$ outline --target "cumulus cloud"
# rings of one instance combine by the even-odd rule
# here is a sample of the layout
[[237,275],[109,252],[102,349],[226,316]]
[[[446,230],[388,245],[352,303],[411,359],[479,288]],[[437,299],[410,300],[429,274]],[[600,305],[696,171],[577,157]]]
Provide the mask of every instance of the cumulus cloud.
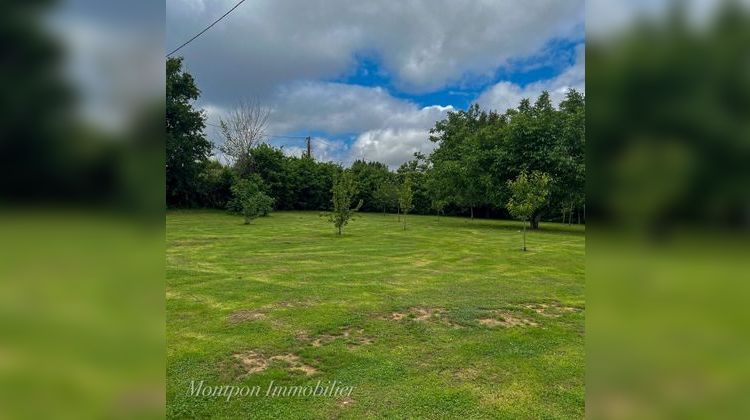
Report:
[[[534,54],[551,39],[568,37],[581,31],[584,12],[584,0],[528,0],[522,4],[508,1],[484,1],[458,2],[446,0],[417,0],[406,2],[383,0],[356,2],[345,0],[309,0],[305,2],[278,0],[255,0],[243,4],[225,20],[181,51],[191,72],[196,75],[208,99],[214,102],[226,102],[239,94],[269,96],[276,86],[297,80],[331,79],[345,75],[355,67],[357,56],[369,56],[378,60],[400,90],[411,92],[427,92],[473,77],[488,77],[512,58]],[[236,1],[167,0],[166,45],[176,46],[230,8]]]
[[419,152],[430,154],[436,145],[429,141],[429,129],[394,129],[388,128],[368,131],[358,136],[352,147],[351,157],[355,159],[361,159],[369,161],[379,161],[394,169],[413,157],[414,153]]
[[[180,52],[185,56],[185,68],[195,76],[202,91],[201,103],[213,123],[238,100],[255,97],[272,107],[269,132],[275,134],[315,134],[326,138],[314,140],[316,158],[347,162],[359,158],[378,160],[395,167],[411,158],[415,151],[429,152],[434,145],[429,142],[429,129],[454,108],[446,103],[425,106],[394,96],[391,91],[405,96],[452,89],[452,96],[474,95],[461,90],[472,90],[494,81],[501,67],[517,69],[519,58],[544,56],[553,39],[581,38],[584,12],[584,0],[528,0],[524,3],[482,0],[463,2],[444,0],[416,0],[405,2],[386,0],[355,2],[347,0],[254,0],[242,4],[231,15]],[[166,46],[176,46],[234,5],[237,0],[167,0]],[[508,84],[495,86],[495,96],[488,90],[481,99],[495,104],[501,98],[522,95],[537,88],[533,85],[521,87]],[[371,70],[378,74],[373,80],[386,81],[387,88],[332,82],[357,73],[358,79]],[[287,154],[301,154],[303,146],[296,143],[284,144]],[[573,84],[578,76],[571,70],[569,75],[556,78],[559,84],[567,76]],[[362,62],[375,64],[376,69],[362,68]],[[215,128],[208,127],[209,135],[216,141]]]
[[585,92],[585,52],[584,45],[577,46],[575,63],[555,78],[536,82],[523,86],[505,81],[498,82],[486,90],[478,97],[477,102],[483,109],[492,109],[502,112],[510,108],[516,107],[522,99],[527,98],[534,100],[544,91],[548,91],[554,104],[559,104],[564,98],[568,90],[572,88],[581,92]]
[[[396,98],[380,87],[369,87],[326,82],[307,82],[293,84],[278,90],[269,101],[272,108],[268,132],[273,135],[299,131],[324,132],[334,136],[354,137],[354,143],[350,148],[345,141],[313,138],[314,154],[320,160],[331,160],[347,164],[357,159],[377,160],[392,166],[397,166],[411,158],[415,151],[430,152],[433,146],[429,141],[429,130],[450,111],[455,109],[451,106],[433,106],[421,107],[412,102]],[[209,121],[217,121],[228,112],[226,108],[214,105],[204,105]],[[287,153],[300,156],[304,148],[296,145],[289,145],[284,148]],[[212,136],[216,141],[220,141],[219,136]],[[209,126],[209,133],[216,129]]]
[[419,107],[412,102],[396,98],[380,87],[372,87],[325,82],[304,82],[281,88],[271,100],[273,110],[271,116],[271,127],[278,132],[287,132],[301,129],[305,130],[324,131],[330,133],[355,133],[373,129],[394,127],[409,128],[431,126],[436,120],[441,119],[453,106],[439,106]]

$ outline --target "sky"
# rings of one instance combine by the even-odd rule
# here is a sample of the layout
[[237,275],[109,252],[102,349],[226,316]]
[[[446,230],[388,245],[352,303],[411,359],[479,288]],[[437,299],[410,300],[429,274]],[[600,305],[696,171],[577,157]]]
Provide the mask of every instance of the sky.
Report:
[[[429,141],[429,129],[449,112],[477,103],[484,109],[503,111],[518,104],[522,98],[534,98],[547,89],[557,103],[569,88],[585,91],[584,0],[475,0],[462,2],[453,0],[375,0],[363,1],[337,0],[247,0],[230,15],[179,52],[202,92],[196,106],[205,110],[209,123],[214,124],[242,100],[259,100],[271,109],[268,135],[312,136],[314,158],[348,164],[357,159],[382,162],[393,168],[410,159],[415,152],[429,153],[435,145]],[[238,0],[166,0],[165,50],[171,51],[230,9]],[[302,139],[269,138],[270,143],[298,156],[305,146]],[[217,128],[208,125],[206,133],[216,145],[221,141]]]

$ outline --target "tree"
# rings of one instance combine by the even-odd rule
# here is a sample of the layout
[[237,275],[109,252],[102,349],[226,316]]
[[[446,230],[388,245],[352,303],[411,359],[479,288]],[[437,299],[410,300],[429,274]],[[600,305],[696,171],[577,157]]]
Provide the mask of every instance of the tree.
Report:
[[393,206],[394,202],[397,202],[398,198],[398,190],[392,179],[384,179],[378,186],[373,193],[373,200],[378,207],[382,207],[384,216],[387,209]]
[[209,160],[206,166],[200,174],[200,192],[200,206],[210,208],[226,208],[227,204],[232,197],[231,187],[234,179],[231,169],[214,160]]
[[168,58],[166,66],[166,196],[167,205],[171,207],[191,207],[197,205],[199,201],[199,175],[206,165],[212,148],[211,143],[203,136],[204,122],[204,116],[202,112],[194,109],[191,102],[199,97],[200,92],[195,83],[193,77],[182,69],[182,58]]
[[244,217],[245,224],[249,224],[254,219],[260,216],[267,216],[271,210],[273,205],[273,198],[270,197],[262,192],[256,192],[243,199],[242,204],[242,213]]
[[413,209],[413,199],[412,182],[411,177],[408,173],[404,178],[404,180],[399,191],[399,206],[403,215],[403,229],[406,230],[406,221],[408,213]]
[[245,205],[251,201],[256,204],[259,215],[266,216],[273,208],[273,198],[269,197],[266,193],[267,188],[262,179],[257,174],[253,174],[247,178],[237,178],[231,189],[232,191],[232,198],[227,205],[227,209],[230,213],[241,214],[245,215]]
[[348,222],[354,213],[358,211],[364,203],[361,199],[353,209],[351,206],[357,191],[353,175],[350,171],[344,170],[341,174],[337,174],[334,178],[332,190],[332,198],[333,210],[328,215],[328,220],[333,223],[337,230],[337,235],[342,235],[343,228]]
[[230,112],[226,119],[220,119],[219,125],[224,142],[220,148],[221,152],[230,158],[235,167],[242,175],[249,172],[248,168],[251,164],[251,149],[264,139],[271,108],[264,106],[257,100],[242,101]]
[[524,171],[514,180],[510,180],[507,184],[510,191],[510,198],[506,206],[511,215],[516,218],[523,221],[523,250],[526,251],[526,222],[530,220],[535,211],[546,204],[549,194],[550,177],[546,173],[535,171],[529,175]]
[[375,192],[378,188],[389,175],[388,167],[384,164],[379,162],[366,162],[362,160],[357,160],[351,165],[350,170],[355,180],[357,188],[357,194],[355,199],[362,199],[364,204],[361,211],[379,211],[381,208],[379,200],[375,200]]
[[436,213],[438,220],[439,220],[441,214],[444,214],[444,208],[445,208],[447,204],[446,200],[438,199],[433,199],[431,202],[431,207]]

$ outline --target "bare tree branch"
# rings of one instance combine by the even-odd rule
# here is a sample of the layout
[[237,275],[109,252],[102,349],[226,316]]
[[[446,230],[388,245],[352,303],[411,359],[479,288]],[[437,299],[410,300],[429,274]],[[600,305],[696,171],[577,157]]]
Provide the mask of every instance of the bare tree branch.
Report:
[[219,122],[221,133],[224,139],[224,144],[218,148],[231,160],[236,162],[243,158],[248,157],[251,149],[264,139],[270,113],[270,108],[261,104],[257,99],[253,99],[241,102],[229,113],[226,120],[222,119]]

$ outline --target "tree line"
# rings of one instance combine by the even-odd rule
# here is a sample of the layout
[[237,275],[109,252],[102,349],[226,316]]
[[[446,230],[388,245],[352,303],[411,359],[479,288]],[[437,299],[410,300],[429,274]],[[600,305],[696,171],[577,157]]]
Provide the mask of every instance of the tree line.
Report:
[[[266,213],[270,207],[277,210],[330,210],[336,197],[334,183],[346,172],[346,179],[352,179],[346,191],[361,212],[402,212],[401,208],[416,214],[458,215],[492,217],[515,216],[509,211],[513,191],[510,182],[526,174],[542,174],[548,178],[544,202],[535,208],[529,217],[531,228],[537,227],[540,220],[583,221],[585,217],[585,159],[585,99],[581,93],[571,89],[557,108],[553,105],[549,94],[545,91],[533,104],[526,98],[515,108],[502,113],[480,110],[478,105],[448,114],[444,120],[438,121],[429,135],[436,148],[428,155],[417,153],[394,171],[383,163],[358,160],[346,169],[335,163],[317,161],[308,156],[299,157],[287,156],[282,149],[257,141],[234,141],[231,146],[242,145],[231,165],[225,165],[209,158],[212,145],[204,136],[205,118],[201,112],[192,108],[191,102],[198,97],[199,91],[192,77],[182,69],[180,59],[169,59],[167,64],[167,206],[174,208],[220,208],[243,214],[240,202],[254,196],[258,210],[250,213]],[[227,132],[231,125],[222,121],[222,131]],[[252,136],[262,136],[255,127]]]

